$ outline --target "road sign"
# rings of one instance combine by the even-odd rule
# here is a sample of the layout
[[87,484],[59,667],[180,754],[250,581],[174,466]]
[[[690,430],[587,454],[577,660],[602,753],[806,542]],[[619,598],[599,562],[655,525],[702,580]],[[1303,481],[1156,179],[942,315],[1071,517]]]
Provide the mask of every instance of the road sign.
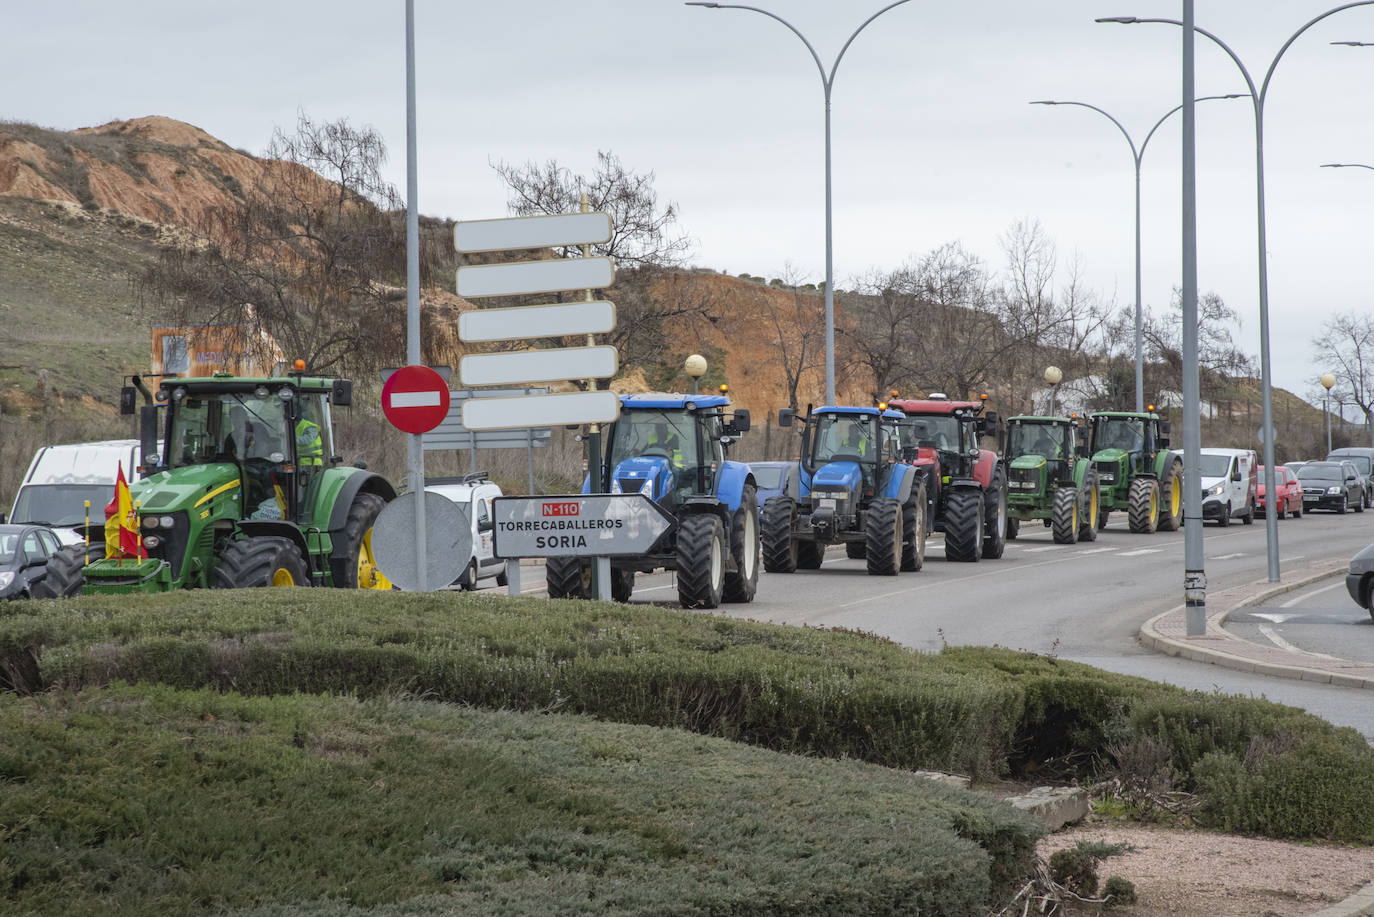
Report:
[[[426,548],[425,583],[428,590],[440,589],[452,583],[459,577],[472,553],[471,524],[465,509],[437,493],[425,493],[424,511]],[[375,561],[386,577],[400,589],[414,591],[420,582],[416,554],[416,491],[402,494],[386,505],[372,527],[371,544]]]
[[619,395],[609,391],[595,391],[508,398],[474,399],[463,402],[462,419],[465,428],[476,430],[493,430],[589,423],[612,423],[619,417]]
[[618,367],[618,357],[616,348],[608,346],[557,348],[470,355],[461,358],[459,368],[461,383],[472,386],[499,385],[528,382],[543,382],[576,379],[606,378],[614,375]]
[[673,524],[673,519],[645,494],[616,494],[519,497],[498,497],[493,502],[496,556],[507,558],[550,556],[596,556],[641,555],[649,552]]
[[457,222],[454,229],[455,249],[459,252],[479,252],[544,248],[585,244],[602,244],[610,241],[612,233],[612,222],[609,214],[602,212],[588,212]]
[[446,417],[449,407],[449,390],[447,384],[437,372],[423,365],[410,365],[395,371],[385,382],[382,393],[382,406],[385,417],[397,428],[410,434],[422,434],[437,427]]
[[605,333],[614,329],[616,321],[615,305],[607,300],[510,308],[473,310],[459,314],[459,337],[466,342],[482,342],[512,340],[524,340],[573,335]]
[[610,287],[614,281],[614,267],[611,259],[606,257],[590,257],[462,266],[457,271],[457,294],[467,298],[527,294]]

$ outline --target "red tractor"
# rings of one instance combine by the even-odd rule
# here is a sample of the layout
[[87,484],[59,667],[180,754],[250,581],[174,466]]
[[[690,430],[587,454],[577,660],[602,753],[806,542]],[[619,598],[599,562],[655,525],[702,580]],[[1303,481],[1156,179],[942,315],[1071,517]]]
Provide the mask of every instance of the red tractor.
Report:
[[947,560],[973,563],[981,558],[1000,558],[1004,552],[1007,530],[1007,473],[996,452],[980,448],[980,435],[997,435],[997,413],[985,410],[982,401],[951,401],[944,394],[934,393],[926,400],[890,400],[887,406],[904,412],[905,419],[899,422],[903,459],[915,465],[924,477],[928,502],[927,518],[933,521],[933,530],[943,532]]

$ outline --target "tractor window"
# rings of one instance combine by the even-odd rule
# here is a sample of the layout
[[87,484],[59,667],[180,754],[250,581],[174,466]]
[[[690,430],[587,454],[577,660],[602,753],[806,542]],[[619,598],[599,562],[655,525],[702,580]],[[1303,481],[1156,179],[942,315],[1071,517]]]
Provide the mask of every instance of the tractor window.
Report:
[[1097,449],[1114,448],[1130,452],[1141,452],[1144,447],[1144,423],[1140,418],[1117,417],[1097,418],[1095,444]]
[[220,406],[218,400],[195,397],[186,397],[176,404],[173,410],[171,429],[168,439],[168,463],[172,467],[205,463],[220,451]]
[[819,467],[833,461],[876,461],[878,446],[871,415],[821,414],[816,420],[811,443],[813,467]]
[[951,415],[940,416],[919,416],[908,419],[903,435],[909,438],[903,445],[929,447],[948,452],[957,450],[961,436],[959,421]]
[[1059,460],[1065,457],[1062,453],[1064,442],[1063,431],[1057,427],[1049,424],[1025,423],[1016,423],[1009,426],[1007,454],[1012,457],[1018,457],[1024,455],[1039,455],[1048,460]]
[[285,404],[273,395],[262,399],[249,395],[226,395],[223,405],[225,415],[220,422],[223,435],[223,453],[244,461],[257,459],[274,463],[285,461],[290,455],[286,430],[287,423]]
[[609,462],[612,467],[627,459],[643,456],[665,456],[677,467],[695,467],[698,463],[697,436],[693,416],[684,411],[668,410],[636,409],[622,412],[614,427]]

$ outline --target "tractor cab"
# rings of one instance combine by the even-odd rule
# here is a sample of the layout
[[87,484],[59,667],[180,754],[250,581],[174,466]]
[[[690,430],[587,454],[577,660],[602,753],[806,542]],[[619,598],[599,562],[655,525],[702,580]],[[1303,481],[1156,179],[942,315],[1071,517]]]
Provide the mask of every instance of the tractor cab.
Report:
[[1008,419],[1006,429],[1006,445],[1004,457],[1009,467],[1009,490],[1013,496],[1019,493],[1042,493],[1057,483],[1072,480],[1077,456],[1078,427],[1075,420],[1067,417],[1045,417],[1019,416]]
[[1092,416],[1090,450],[1094,464],[1105,470],[1108,465],[1115,466],[1116,475],[1111,481],[1103,474],[1102,483],[1121,481],[1152,466],[1155,452],[1168,447],[1168,423],[1161,421],[1155,413],[1098,412]]
[[[868,506],[874,497],[888,491],[894,464],[900,460],[901,450],[898,425],[903,415],[885,407],[848,407],[827,406],[810,410],[804,422],[799,479],[799,496],[803,505],[810,508],[810,524],[822,541],[830,540],[835,532],[852,528],[861,509]],[[780,425],[790,426],[794,415],[786,409],[780,416]]]
[[1126,510],[1129,514],[1130,530],[1136,533],[1150,533],[1159,529],[1175,531],[1182,526],[1182,456],[1169,450],[1169,424],[1158,417],[1152,404],[1146,412],[1098,412],[1092,415],[1089,451],[1102,493],[1102,511]]
[[[714,495],[717,491],[717,479],[726,465],[726,452],[735,437],[749,429],[749,413],[741,408],[728,417],[729,399],[722,395],[652,394],[622,396],[620,418],[609,428],[605,479],[610,493],[643,493],[670,510],[695,497]],[[584,492],[591,486],[584,482]]]

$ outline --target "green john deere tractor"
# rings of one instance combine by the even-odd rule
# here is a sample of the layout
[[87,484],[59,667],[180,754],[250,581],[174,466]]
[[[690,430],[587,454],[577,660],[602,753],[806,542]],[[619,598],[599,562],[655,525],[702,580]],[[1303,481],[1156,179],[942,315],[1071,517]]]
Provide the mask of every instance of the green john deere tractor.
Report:
[[1099,495],[1097,474],[1089,460],[1079,454],[1077,421],[1067,417],[1016,416],[1007,420],[1006,447],[1003,458],[1008,467],[1008,538],[1014,538],[1022,521],[1039,520],[1052,529],[1053,541],[1062,544],[1095,540],[1098,528]]
[[1150,409],[1149,413],[1099,412],[1092,415],[1090,451],[1099,482],[1101,507],[1098,528],[1105,525],[1110,511],[1128,512],[1129,528],[1132,533],[1152,533],[1157,530],[1174,531],[1181,528],[1183,509],[1183,461],[1180,453],[1169,450],[1169,425]]
[[[82,591],[101,593],[152,593],[184,588],[234,588],[291,585],[390,589],[390,584],[374,565],[371,544],[372,525],[395,491],[384,477],[342,463],[334,453],[330,406],[352,404],[349,380],[305,376],[303,370],[282,377],[246,378],[223,373],[207,378],[170,378],[162,380],[156,398],[138,378],[120,395],[123,413],[141,412],[143,478],[130,486],[143,556],[106,557],[103,526],[92,525],[89,547],[65,549],[50,565],[43,592],[46,597],[72,596]],[[138,409],[137,390],[149,402]]]

